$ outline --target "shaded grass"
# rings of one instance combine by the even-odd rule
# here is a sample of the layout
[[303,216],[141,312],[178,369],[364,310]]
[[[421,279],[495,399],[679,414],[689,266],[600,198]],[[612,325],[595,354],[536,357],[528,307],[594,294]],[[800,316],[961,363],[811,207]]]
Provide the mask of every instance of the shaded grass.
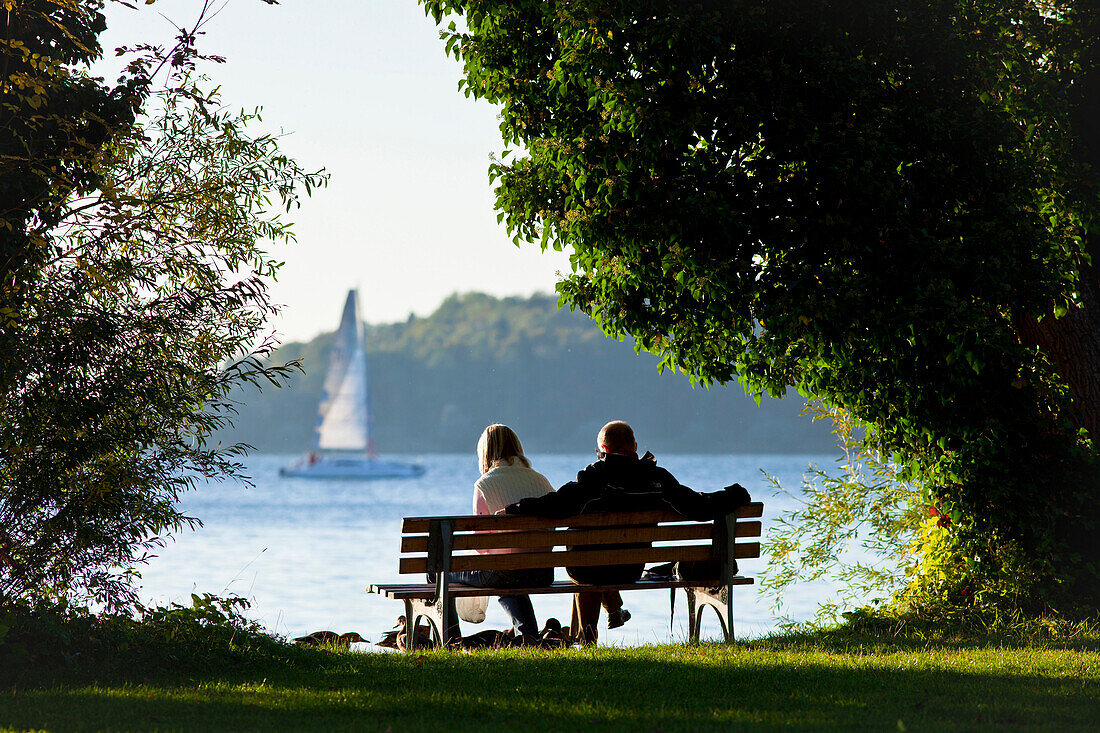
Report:
[[291,650],[280,660],[269,655],[234,668],[176,674],[163,669],[148,677],[134,669],[97,679],[94,670],[47,675],[25,670],[20,680],[0,671],[0,726],[16,730],[454,730],[566,731],[591,729],[631,731],[756,730],[1094,730],[1100,715],[1100,645],[1094,637],[1058,644],[1011,640],[945,643],[853,634],[779,637],[740,645],[662,646],[544,651],[519,649],[468,653],[439,651],[417,655]]

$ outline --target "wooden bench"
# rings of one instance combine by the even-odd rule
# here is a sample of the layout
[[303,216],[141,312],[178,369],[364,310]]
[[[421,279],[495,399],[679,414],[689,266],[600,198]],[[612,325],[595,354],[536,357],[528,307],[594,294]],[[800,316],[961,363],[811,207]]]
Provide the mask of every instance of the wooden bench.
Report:
[[[698,643],[702,611],[709,606],[717,612],[726,642],[733,640],[733,586],[753,584],[754,579],[734,574],[732,559],[759,558],[762,502],[741,506],[737,512],[713,521],[693,521],[671,511],[658,511],[586,514],[563,519],[502,515],[403,518],[400,546],[399,573],[424,576],[429,571],[437,573],[437,583],[385,584],[368,586],[367,591],[404,602],[407,629],[416,629],[421,619],[427,620],[435,643],[447,643],[443,613],[450,598],[522,594],[537,595],[597,591],[684,588],[687,598],[689,641]],[[531,569],[553,567],[701,561],[717,561],[718,577],[695,580],[642,579],[634,583],[615,585],[585,585],[560,580],[549,586],[528,588],[482,588],[444,581],[450,571]],[[515,548],[524,551],[505,554],[480,554],[476,549]],[[614,545],[654,541],[657,546],[625,549]],[[408,650],[416,648],[416,633],[409,633]],[[758,541],[736,541],[753,538]]]

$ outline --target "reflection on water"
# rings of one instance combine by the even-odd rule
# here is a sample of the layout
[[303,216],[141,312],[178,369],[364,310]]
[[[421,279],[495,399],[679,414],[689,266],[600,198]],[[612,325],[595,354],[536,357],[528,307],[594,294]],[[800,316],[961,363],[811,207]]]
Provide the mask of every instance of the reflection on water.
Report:
[[[233,593],[252,600],[251,616],[272,631],[292,637],[323,629],[359,632],[372,640],[391,627],[401,611],[401,603],[365,593],[367,584],[387,582],[415,582],[416,578],[397,574],[398,543],[401,517],[469,513],[472,484],[478,475],[474,455],[394,455],[394,459],[424,464],[428,471],[418,479],[363,481],[280,478],[278,468],[294,460],[295,456],[259,455],[246,460],[256,485],[251,489],[234,482],[213,482],[184,497],[183,510],[203,520],[205,527],[180,536],[142,571],[144,601],[189,603],[190,592]],[[830,464],[832,456],[778,455],[668,455],[657,457],[683,484],[707,492],[737,481],[748,488],[754,499],[765,501],[764,526],[793,500],[784,496],[774,497],[760,470],[778,478],[785,488],[796,488],[809,463]],[[683,595],[677,598],[676,616],[670,632],[668,592],[626,592],[623,597],[633,619],[622,628],[601,633],[601,642],[628,645],[686,639]],[[736,588],[735,630],[738,637],[761,635],[774,628],[775,618],[767,602],[752,585]],[[531,464],[557,486],[573,478],[577,470],[593,459],[587,455],[533,456]],[[796,619],[810,618],[829,587],[817,584],[788,594],[784,612]],[[553,615],[568,624],[570,596],[556,595],[533,598],[539,621]],[[484,625],[464,625],[464,634],[487,628],[507,628],[507,615],[492,601]],[[763,559],[739,561],[742,575],[756,575],[764,563]],[[704,616],[704,636],[720,634],[715,616]]]

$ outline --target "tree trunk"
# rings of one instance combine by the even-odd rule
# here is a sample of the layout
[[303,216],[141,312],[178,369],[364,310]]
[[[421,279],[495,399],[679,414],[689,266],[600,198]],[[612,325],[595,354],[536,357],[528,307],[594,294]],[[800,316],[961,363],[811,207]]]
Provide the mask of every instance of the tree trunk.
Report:
[[[1054,462],[1043,470],[1051,472],[1047,478],[1055,478],[1050,504],[1052,524],[1047,528],[1061,549],[1055,550],[1053,588],[1082,607],[1100,607],[1100,584],[1094,568],[1100,567],[1100,542],[1095,541],[1100,527],[1100,504],[1093,458],[1081,456],[1066,463]],[[1079,293],[1081,304],[1060,318],[1048,317],[1039,322],[1030,317],[1017,319],[1017,331],[1023,343],[1038,346],[1047,354],[1070,389],[1073,401],[1073,423],[1087,430],[1093,442],[1095,456],[1100,445],[1100,289],[1095,270],[1090,266],[1083,269]]]
[[1081,305],[1060,318],[1046,317],[1040,322],[1028,316],[1017,320],[1018,332],[1023,343],[1040,347],[1051,359],[1073,395],[1074,422],[1088,431],[1095,444],[1100,445],[1100,290],[1094,269],[1090,266],[1083,269],[1079,292]]

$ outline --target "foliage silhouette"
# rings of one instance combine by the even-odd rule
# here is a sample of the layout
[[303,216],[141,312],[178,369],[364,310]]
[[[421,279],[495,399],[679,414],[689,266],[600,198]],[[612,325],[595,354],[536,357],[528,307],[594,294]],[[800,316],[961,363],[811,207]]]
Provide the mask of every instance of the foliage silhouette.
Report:
[[142,44],[124,51],[130,62],[115,87],[86,75],[86,66],[100,54],[96,39],[105,26],[98,1],[38,0],[10,5],[3,55],[0,143],[4,152],[0,279],[0,602],[15,598],[94,599],[111,608],[131,606],[134,567],[171,532],[198,522],[180,512],[175,499],[201,476],[243,476],[235,458],[243,448],[207,444],[211,431],[230,422],[234,406],[225,398],[238,383],[281,383],[295,366],[265,363],[275,341],[264,335],[264,320],[274,311],[265,288],[279,266],[263,242],[294,239],[284,215],[326,177],[306,171],[279,151],[277,138],[247,132],[259,113],[229,113],[195,67],[221,59],[199,54],[194,44],[212,9],[206,1],[193,25],[182,28],[172,48]]
[[902,466],[902,478],[921,483],[927,503],[952,518],[953,576],[935,592],[1006,588],[1007,605],[1097,603],[1097,439],[1100,435],[1100,292],[1097,281],[1100,133],[1093,112],[1100,83],[1100,11],[1093,2],[913,2],[900,5],[847,0],[808,3],[792,0],[559,2],[467,0],[422,0],[438,24],[459,13],[465,22],[444,26],[446,50],[464,62],[464,92],[501,105],[501,133],[510,150],[490,167],[500,213],[517,240],[570,251],[573,271],[558,288],[565,301],[590,315],[611,335],[634,335],[640,346],[705,382],[740,381],[751,393],[779,395],[791,386],[867,424],[867,447]]

